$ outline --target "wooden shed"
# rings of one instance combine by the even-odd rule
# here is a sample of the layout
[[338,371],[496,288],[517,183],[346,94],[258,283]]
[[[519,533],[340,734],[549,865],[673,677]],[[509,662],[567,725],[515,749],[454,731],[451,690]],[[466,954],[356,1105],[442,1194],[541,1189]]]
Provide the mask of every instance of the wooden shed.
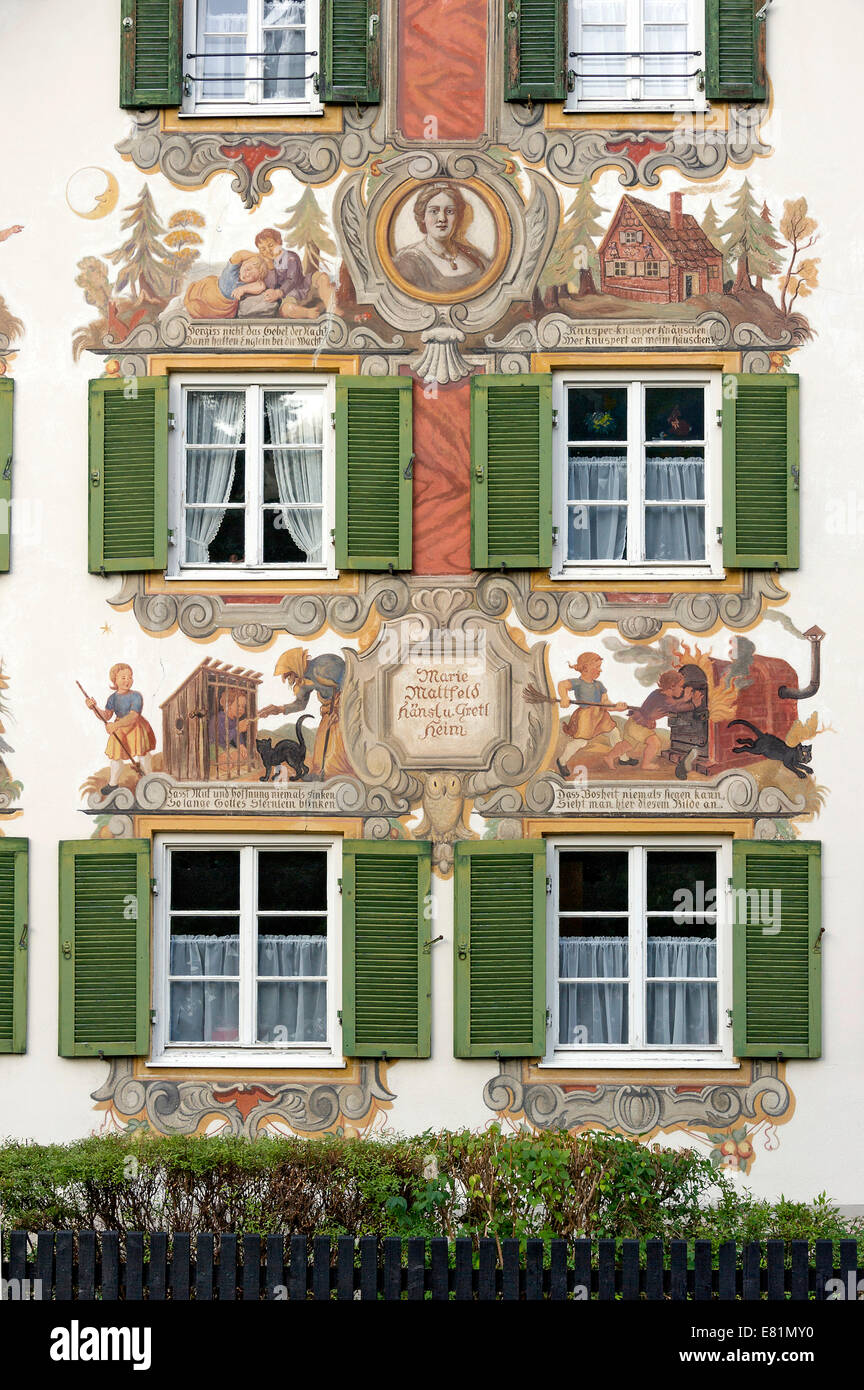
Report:
[[165,770],[181,781],[235,780],[253,773],[259,765],[255,743],[257,732],[257,690],[264,677],[261,673],[206,658],[161,706],[163,722],[163,757]]

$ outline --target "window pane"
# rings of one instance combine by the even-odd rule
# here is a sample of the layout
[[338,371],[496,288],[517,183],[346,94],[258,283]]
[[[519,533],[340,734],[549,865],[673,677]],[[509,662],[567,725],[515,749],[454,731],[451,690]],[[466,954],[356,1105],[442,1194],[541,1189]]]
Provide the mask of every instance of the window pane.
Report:
[[688,0],[644,0],[644,15],[645,23],[649,25],[658,24],[677,24],[686,26],[687,18]]
[[564,911],[597,912],[617,911],[628,912],[628,851],[567,851],[559,853],[559,910]]
[[194,508],[187,507],[185,529],[186,563],[190,565],[221,564],[243,564],[245,556],[245,509],[241,507],[215,508],[204,507]]
[[568,984],[559,986],[559,1045],[590,1045],[625,1044],[628,1040],[628,988],[626,984]]
[[672,501],[705,500],[705,477],[704,456],[702,452],[671,451],[664,449],[662,453],[647,452],[645,463],[645,479],[646,501]]
[[567,550],[568,560],[578,563],[623,560],[627,558],[627,507],[587,506],[577,504],[568,508],[568,527]]
[[594,387],[568,387],[568,440],[572,442],[602,442],[625,441],[627,437],[627,387],[606,385]]
[[676,507],[655,506],[645,508],[645,561],[668,562],[697,562],[705,559],[705,512],[703,507]]
[[651,984],[647,985],[646,1008],[647,1012],[646,1043],[651,1046],[709,1046],[717,1043],[717,989],[714,983]]
[[246,30],[247,0],[203,0],[201,7],[204,16],[203,20],[205,31],[209,33],[244,33]]
[[717,978],[716,938],[700,926],[696,935],[691,927],[689,935],[649,935],[647,946],[647,978],[673,979],[683,977],[706,979]]
[[717,860],[716,851],[676,849],[668,851],[647,851],[647,911],[673,912],[676,908],[686,912],[704,912],[715,907]]
[[320,564],[322,560],[322,508],[271,508],[263,509],[263,563],[268,564],[279,564],[285,566],[309,564]]
[[199,1043],[203,1042],[232,1043],[237,1041],[239,1036],[239,986],[235,983],[213,981],[173,982],[170,988],[170,1026],[169,1035],[172,1042]]
[[273,982],[258,984],[258,1001],[257,1040],[263,1043],[326,1043],[326,982]]
[[[263,39],[263,51],[268,55],[262,63],[263,98],[301,99],[305,93],[306,58],[303,53],[306,48],[304,28],[286,27],[292,24],[305,24],[304,5],[291,0],[289,3],[273,3],[268,6],[271,18],[266,17]],[[314,59],[310,59],[310,72],[314,66]]]
[[319,446],[323,445],[324,397],[322,391],[281,390],[264,392],[264,444]]
[[266,917],[258,919],[258,975],[297,978],[327,976],[327,955],[326,922],[319,919],[277,919]]
[[202,850],[172,850],[170,854],[171,876],[171,907],[178,910],[239,911],[240,859],[239,849],[211,849]]
[[626,979],[629,974],[628,953],[629,947],[625,923],[620,919],[607,919],[598,933],[598,923],[580,921],[573,935],[565,935],[574,925],[571,918],[570,924],[562,922],[559,943],[559,975],[561,979],[582,979],[605,978]]
[[183,913],[171,917],[171,960],[170,973],[200,975],[236,975],[240,922],[237,915],[201,916]]
[[682,443],[705,440],[705,392],[702,386],[649,387],[645,388],[645,440],[654,442],[670,440]]
[[293,850],[259,850],[257,855],[258,869],[258,911],[285,911],[306,912],[327,909],[327,855],[325,851],[313,849]]

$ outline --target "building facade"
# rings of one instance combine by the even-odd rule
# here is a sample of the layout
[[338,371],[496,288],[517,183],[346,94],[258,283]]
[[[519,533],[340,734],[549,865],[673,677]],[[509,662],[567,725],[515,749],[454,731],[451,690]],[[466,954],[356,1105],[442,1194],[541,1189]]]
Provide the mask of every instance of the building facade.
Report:
[[6,526],[1,555],[0,1109],[4,1133],[49,1141],[100,1131],[375,1134],[467,1125],[593,1128],[699,1149],[764,1193],[859,1202],[861,971],[854,791],[845,784],[863,686],[852,635],[863,560],[854,455],[861,368],[839,246],[851,177],[839,113],[855,99],[851,65],[864,29],[857,4],[838,0],[844,43],[776,0],[126,0],[78,5],[74,30],[58,0],[6,0],[0,25],[9,128],[0,226],[0,435]]

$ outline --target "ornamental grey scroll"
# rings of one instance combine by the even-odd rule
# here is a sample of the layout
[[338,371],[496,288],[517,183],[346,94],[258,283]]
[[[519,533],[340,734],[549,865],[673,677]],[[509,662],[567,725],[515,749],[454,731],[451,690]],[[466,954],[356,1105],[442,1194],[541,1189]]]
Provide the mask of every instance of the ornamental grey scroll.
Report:
[[[366,203],[363,194],[365,173],[355,173],[342,182],[334,198],[333,219],[359,303],[373,304],[381,317],[401,331],[419,331],[423,347],[410,366],[425,380],[445,384],[470,374],[470,367],[460,351],[467,335],[492,328],[515,300],[529,300],[555,237],[559,213],[558,195],[548,178],[528,171],[530,194],[526,201],[513,181],[505,176],[500,162],[486,153],[439,149],[415,153],[402,153],[378,162],[383,174]],[[432,224],[429,196],[440,194],[444,207],[440,235]]]

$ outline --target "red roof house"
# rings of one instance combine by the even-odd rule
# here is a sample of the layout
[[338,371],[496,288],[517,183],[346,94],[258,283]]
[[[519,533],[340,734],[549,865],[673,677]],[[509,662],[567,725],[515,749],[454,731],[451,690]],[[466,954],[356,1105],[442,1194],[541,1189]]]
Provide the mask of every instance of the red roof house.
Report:
[[723,293],[723,256],[713,245],[692,215],[682,213],[682,193],[671,193],[669,212],[628,194],[623,196],[599,249],[601,292],[648,303],[678,303],[698,295]]

